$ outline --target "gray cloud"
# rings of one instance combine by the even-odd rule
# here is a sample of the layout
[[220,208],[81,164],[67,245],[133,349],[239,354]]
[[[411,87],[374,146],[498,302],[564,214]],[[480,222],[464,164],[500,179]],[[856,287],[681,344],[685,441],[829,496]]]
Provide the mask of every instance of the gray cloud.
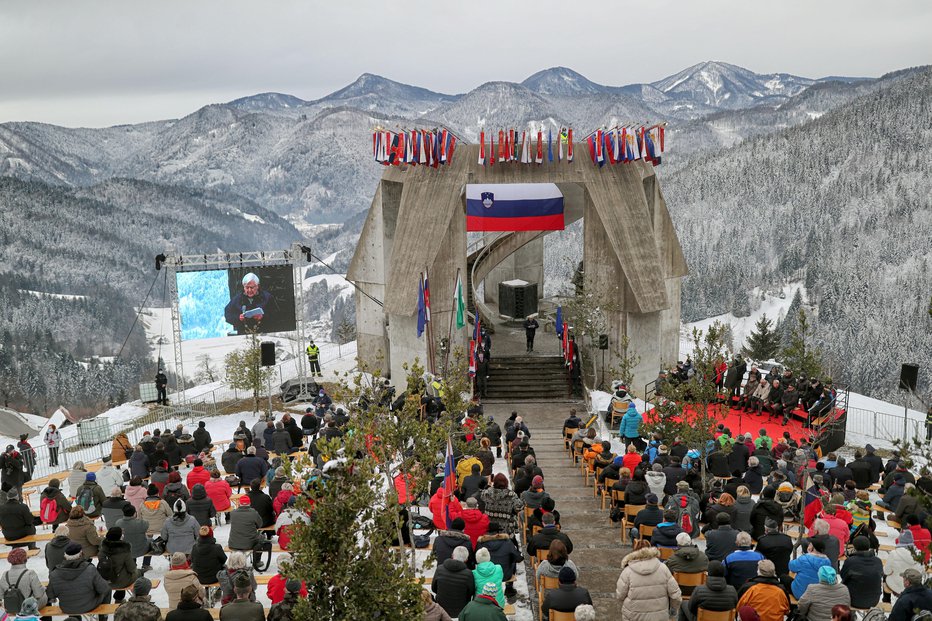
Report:
[[928,32],[932,31],[932,4],[924,0],[902,0],[888,8],[869,0],[793,0],[765,3],[730,0],[656,0],[650,3],[574,0],[439,2],[435,0],[377,0],[244,2],[239,0],[48,0],[41,2],[7,2],[0,11],[0,120],[44,120],[57,123],[98,125],[179,116],[205,104],[268,90],[287,92],[310,100],[325,95],[366,71],[447,93],[465,92],[488,80],[521,80],[542,68],[567,65],[599,83],[616,84],[656,80],[700,61],[712,59],[735,63],[759,72],[783,71],[814,77],[829,75],[879,75],[890,70],[930,62]]

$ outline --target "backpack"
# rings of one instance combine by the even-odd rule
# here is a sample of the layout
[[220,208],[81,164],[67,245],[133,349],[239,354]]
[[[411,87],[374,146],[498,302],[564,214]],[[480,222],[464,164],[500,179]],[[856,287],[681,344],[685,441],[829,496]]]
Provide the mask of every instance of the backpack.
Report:
[[86,514],[95,513],[96,511],[96,506],[94,502],[94,498],[93,489],[89,486],[82,486],[75,501],[76,505],[80,506],[84,509]]
[[673,510],[677,512],[676,522],[681,528],[685,532],[691,535],[695,534],[696,530],[696,524],[690,512],[690,499],[686,494],[678,497],[671,497],[668,501],[665,509]]
[[98,572],[103,579],[109,582],[113,579],[114,566],[112,560],[109,556],[99,557],[97,568]]
[[55,498],[51,497],[42,497],[40,504],[40,519],[43,524],[51,524],[55,522],[59,515],[59,511],[58,504]]
[[7,583],[7,587],[3,593],[3,606],[8,614],[18,614],[26,597],[19,588],[19,583],[27,572],[24,570],[16,581],[15,585],[10,585],[8,572],[5,576]]

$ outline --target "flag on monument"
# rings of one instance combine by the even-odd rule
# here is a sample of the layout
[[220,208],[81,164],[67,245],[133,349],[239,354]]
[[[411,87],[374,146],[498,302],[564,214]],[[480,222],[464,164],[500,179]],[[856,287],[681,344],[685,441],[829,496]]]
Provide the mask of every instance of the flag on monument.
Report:
[[508,183],[504,184],[466,184],[466,201],[467,231],[544,231],[564,229],[564,197],[559,188],[554,183]]
[[479,153],[478,162],[477,162],[479,166],[485,166],[485,137],[484,132],[480,132],[480,149]]
[[423,274],[423,292],[425,311],[426,321],[430,323],[431,319],[430,294],[429,289],[428,272],[426,268]]
[[425,303],[424,286],[423,278],[419,277],[418,301],[417,312],[417,337],[420,338],[425,330],[427,320],[427,316]]
[[458,272],[454,290],[454,302],[453,306],[455,315],[455,323],[457,330],[466,326],[466,307],[463,292],[462,280],[460,275]]
[[573,162],[573,130],[569,128],[568,132],[567,149],[567,162]]
[[537,153],[535,161],[537,164],[541,164],[543,161],[543,152],[542,135],[542,131],[539,131],[537,138]]
[[552,129],[548,127],[548,162],[553,162],[552,136]]
[[494,165],[496,162],[495,148],[494,136],[494,132],[490,137],[490,144],[489,161],[490,165]]

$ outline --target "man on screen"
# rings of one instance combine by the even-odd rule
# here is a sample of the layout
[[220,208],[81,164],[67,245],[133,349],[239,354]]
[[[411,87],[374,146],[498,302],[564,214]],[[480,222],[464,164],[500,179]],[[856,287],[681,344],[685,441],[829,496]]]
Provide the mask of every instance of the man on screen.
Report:
[[260,289],[259,277],[255,274],[250,272],[245,275],[242,280],[243,292],[235,294],[225,308],[225,321],[232,325],[237,334],[245,334],[257,330],[263,319],[267,316],[272,304],[272,297],[270,293]]

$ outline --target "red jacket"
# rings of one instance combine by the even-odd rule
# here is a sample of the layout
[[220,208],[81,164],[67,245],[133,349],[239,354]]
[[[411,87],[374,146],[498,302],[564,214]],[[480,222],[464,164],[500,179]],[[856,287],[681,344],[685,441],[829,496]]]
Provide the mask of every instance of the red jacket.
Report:
[[295,495],[292,491],[284,490],[280,490],[273,502],[273,508],[276,518],[281,512],[287,506],[289,499]]
[[488,516],[477,509],[464,509],[461,516],[466,524],[464,531],[470,538],[474,549],[476,548],[478,538],[486,534],[488,531],[490,520]]
[[[277,574],[270,578],[267,587],[267,594],[273,605],[281,602],[284,598],[287,579],[280,574]],[[308,595],[305,582],[301,582],[300,596],[305,599]]]
[[229,484],[223,479],[211,479],[205,485],[205,491],[213,503],[215,508],[219,512],[231,508],[230,498],[232,494],[232,490]]
[[210,479],[210,473],[202,466],[195,466],[188,474],[186,480],[186,485],[189,491],[193,491],[194,484],[206,484]]
[[623,467],[628,468],[633,476],[635,468],[641,463],[642,459],[641,455],[636,452],[632,453],[626,453],[623,458]]
[[930,544],[932,544],[932,533],[927,529],[919,525],[912,525],[907,528],[913,534],[914,544],[917,550],[921,550],[924,554],[925,562],[928,563],[930,559]]
[[394,487],[397,493],[399,505],[405,506],[414,502],[415,498],[413,493],[412,484],[414,483],[413,478],[410,474],[406,475],[400,473],[393,478]]
[[[445,517],[441,509],[442,502],[442,498],[444,491],[442,486],[437,491],[431,498],[429,502],[429,509],[433,516],[433,521],[436,528],[443,530],[448,528]],[[462,517],[463,509],[458,499],[451,497],[449,503],[449,513],[451,521],[458,517]]]

